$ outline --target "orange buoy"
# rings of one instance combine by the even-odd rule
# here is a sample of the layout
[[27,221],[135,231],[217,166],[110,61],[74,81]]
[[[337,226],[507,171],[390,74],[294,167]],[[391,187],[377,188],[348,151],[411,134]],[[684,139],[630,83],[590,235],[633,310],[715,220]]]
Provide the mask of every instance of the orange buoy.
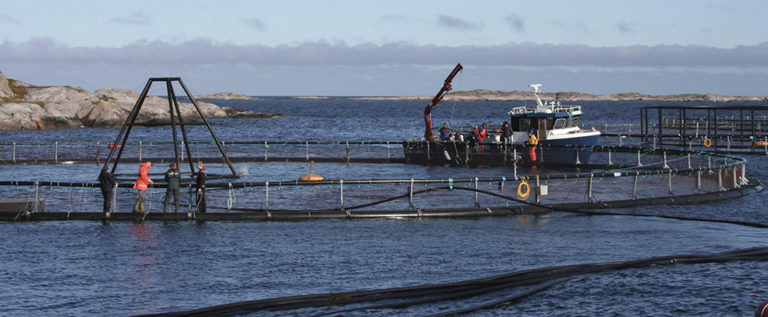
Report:
[[299,180],[302,181],[320,181],[324,180],[324,177],[317,175],[312,172],[313,168],[313,161],[310,161],[310,166],[309,173],[300,177]]
[[[115,147],[115,144],[109,144],[109,148],[111,149]],[[120,144],[117,144],[117,145],[118,150],[121,146]]]
[[757,146],[764,146],[768,145],[768,142],[764,141],[756,141],[755,144]]

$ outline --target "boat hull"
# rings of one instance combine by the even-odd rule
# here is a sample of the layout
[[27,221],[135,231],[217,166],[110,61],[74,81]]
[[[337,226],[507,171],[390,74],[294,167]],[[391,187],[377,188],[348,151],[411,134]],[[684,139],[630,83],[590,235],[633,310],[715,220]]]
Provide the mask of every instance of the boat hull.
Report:
[[421,140],[403,141],[404,155],[407,163],[426,164],[447,164],[460,166],[465,165],[506,165],[518,161],[533,164],[543,163],[548,164],[558,164],[569,165],[588,162],[592,153],[592,148],[583,146],[596,145],[599,139],[599,134],[590,135],[542,141],[536,148],[536,161],[532,160],[529,149],[518,145],[514,147],[510,146],[506,147],[502,144],[497,142],[481,144],[475,147],[466,142],[429,142]]

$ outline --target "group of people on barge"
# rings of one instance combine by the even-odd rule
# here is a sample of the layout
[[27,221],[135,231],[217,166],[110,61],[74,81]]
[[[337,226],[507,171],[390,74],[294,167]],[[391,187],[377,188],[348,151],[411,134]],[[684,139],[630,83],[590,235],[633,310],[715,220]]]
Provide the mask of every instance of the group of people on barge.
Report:
[[[164,176],[167,186],[166,192],[163,198],[163,214],[167,211],[172,198],[175,206],[174,212],[178,212],[182,195],[181,190],[181,175],[175,163],[170,163],[169,167]],[[133,188],[137,190],[137,197],[133,206],[132,212],[135,213],[147,214],[148,212],[145,207],[146,197],[146,193],[150,184],[154,184],[154,182],[149,176],[149,169],[152,165],[152,162],[148,161],[140,164],[138,176],[134,182]],[[106,164],[101,171],[98,179],[104,200],[103,207],[103,212],[107,213],[114,210],[112,205],[113,195],[118,183],[113,174],[109,172],[109,168]],[[206,186],[205,184],[207,175],[203,162],[201,161],[197,163],[198,172],[195,175],[194,187],[195,189],[195,201],[196,211],[200,213],[206,213],[206,201],[205,196]]]

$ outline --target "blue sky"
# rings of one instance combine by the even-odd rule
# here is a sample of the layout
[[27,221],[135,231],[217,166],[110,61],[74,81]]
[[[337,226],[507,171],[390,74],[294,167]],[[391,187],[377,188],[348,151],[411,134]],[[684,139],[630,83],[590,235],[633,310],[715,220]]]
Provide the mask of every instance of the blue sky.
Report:
[[591,93],[637,92],[655,94],[690,93],[715,93],[727,95],[768,95],[768,1],[676,1],[372,1],[0,1],[0,69],[6,76],[40,85],[75,85],[90,90],[109,87],[140,90],[149,76],[181,76],[194,93],[231,91],[253,95],[432,95],[457,61],[466,67],[453,86],[458,89],[526,90],[529,83],[542,82],[544,91],[581,91]]

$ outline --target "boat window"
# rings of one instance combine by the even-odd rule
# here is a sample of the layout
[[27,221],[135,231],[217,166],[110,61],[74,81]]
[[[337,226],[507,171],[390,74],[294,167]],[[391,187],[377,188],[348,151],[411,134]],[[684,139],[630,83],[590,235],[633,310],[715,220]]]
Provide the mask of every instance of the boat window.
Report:
[[529,120],[525,119],[521,119],[520,121],[519,119],[519,129],[516,131],[528,131],[530,127],[529,124]]
[[571,121],[570,119],[568,123],[569,128],[570,127],[576,127],[578,126],[580,117],[578,116],[573,116]]
[[553,129],[560,129],[565,127],[566,123],[567,122],[565,118],[559,118],[555,121]]
[[547,130],[551,130],[553,126],[554,122],[554,119],[552,118],[547,118],[546,121],[545,126]]

